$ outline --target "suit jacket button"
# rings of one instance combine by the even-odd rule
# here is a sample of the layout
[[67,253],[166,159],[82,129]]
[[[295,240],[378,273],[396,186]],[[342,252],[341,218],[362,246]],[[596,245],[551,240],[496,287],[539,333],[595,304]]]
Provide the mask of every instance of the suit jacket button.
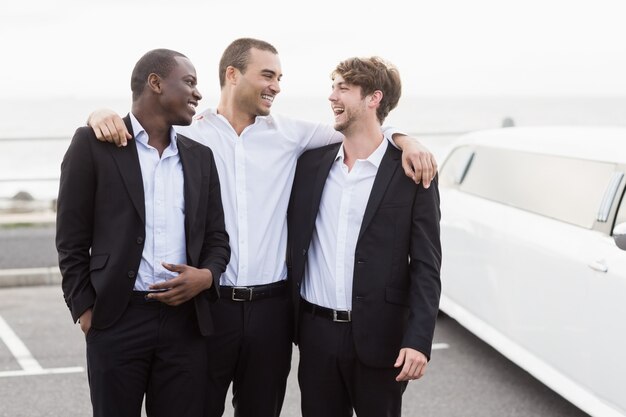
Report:
[[144,238],[140,236],[138,238],[137,236],[136,243],[139,244],[143,244],[144,240]]
[[129,278],[135,278],[135,272],[131,270],[132,271],[129,271],[127,275],[128,275]]
[[303,249],[302,251],[302,255],[306,255],[307,251],[307,249]]

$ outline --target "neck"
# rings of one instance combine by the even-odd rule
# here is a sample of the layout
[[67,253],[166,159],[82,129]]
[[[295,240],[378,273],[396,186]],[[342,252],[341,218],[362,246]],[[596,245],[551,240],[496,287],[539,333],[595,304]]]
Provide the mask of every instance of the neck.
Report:
[[255,122],[256,115],[248,113],[245,111],[238,108],[237,104],[231,95],[222,91],[219,103],[217,109],[217,113],[224,116],[238,135],[241,135],[244,129]]
[[141,105],[141,102],[134,102],[132,108],[132,112],[142,126],[145,130],[148,136],[148,144],[158,150],[161,156],[164,150],[164,149],[168,147],[171,140],[170,133],[171,125],[161,114],[150,107]]
[[377,121],[374,123],[365,123],[353,124],[350,128],[343,132],[345,137],[343,142],[345,162],[350,170],[357,159],[367,159],[378,147],[384,139],[380,125]]

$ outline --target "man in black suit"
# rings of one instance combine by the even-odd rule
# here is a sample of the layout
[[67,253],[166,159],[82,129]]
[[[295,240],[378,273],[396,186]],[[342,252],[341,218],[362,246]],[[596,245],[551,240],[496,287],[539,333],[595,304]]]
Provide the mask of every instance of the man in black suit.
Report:
[[376,57],[364,59],[354,58],[341,62],[333,72],[333,91],[329,98],[335,117],[335,129],[345,134],[344,142],[305,152],[299,159],[288,213],[289,261],[296,316],[296,336],[300,351],[299,379],[304,417],[335,417],[351,416],[354,409],[359,417],[400,416],[401,398],[408,381],[423,376],[430,354],[440,295],[440,278],[439,199],[436,177],[427,190],[402,175],[400,152],[383,140],[381,125],[387,114],[398,104],[401,88],[398,70]]
[[207,380],[206,336],[214,331],[208,302],[218,297],[217,283],[229,260],[230,253],[215,163],[210,149],[174,132],[172,125],[189,125],[201,96],[196,87],[196,71],[189,59],[174,50],[157,49],[147,53],[136,63],[131,81],[133,96],[132,111],[123,121],[135,139],[131,146],[119,147],[96,140],[92,128],[84,127],[77,130],[62,163],[58,204],[56,241],[65,300],[75,321],[79,320],[86,338],[88,374],[94,416],[139,417],[145,393],[147,416],[200,416],[203,412]]

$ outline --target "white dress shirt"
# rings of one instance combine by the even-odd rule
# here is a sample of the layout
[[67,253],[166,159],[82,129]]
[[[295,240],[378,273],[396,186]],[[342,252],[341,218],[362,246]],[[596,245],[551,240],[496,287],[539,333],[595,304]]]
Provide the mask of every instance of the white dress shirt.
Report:
[[[287,235],[286,213],[298,158],[304,151],[341,141],[344,137],[331,126],[287,118],[279,115],[257,116],[253,124],[245,128],[239,137],[227,120],[211,108],[197,115],[191,126],[176,127],[178,132],[213,149],[220,181],[226,228],[230,238],[231,259],[219,283],[225,286],[247,286],[267,284],[287,279],[286,259]],[[397,131],[390,128],[385,131],[388,137]]]
[[213,150],[220,181],[226,228],[230,238],[231,259],[220,281],[221,285],[232,286],[247,286],[267,284],[287,279],[286,259],[287,231],[286,212],[298,157],[306,150],[341,141],[343,137],[330,126],[294,120],[274,115],[260,116],[238,136],[228,121],[214,110],[210,109],[198,114],[190,127],[176,127],[178,132],[208,146]]
[[138,273],[135,283],[134,290],[139,291],[149,291],[150,285],[168,280],[178,275],[165,269],[161,264],[162,261],[175,264],[187,263],[186,258],[184,182],[183,171],[179,156],[175,131],[171,128],[170,135],[171,141],[160,157],[157,149],[148,144],[148,134],[131,112],[130,116],[140,163],[144,190],[146,235]]
[[351,310],[355,251],[363,218],[377,172],[388,145],[388,140],[382,140],[376,150],[366,159],[357,159],[349,172],[344,160],[344,149],[342,144],[331,168],[324,187],[310,247],[301,292],[304,299],[314,304],[338,310]]

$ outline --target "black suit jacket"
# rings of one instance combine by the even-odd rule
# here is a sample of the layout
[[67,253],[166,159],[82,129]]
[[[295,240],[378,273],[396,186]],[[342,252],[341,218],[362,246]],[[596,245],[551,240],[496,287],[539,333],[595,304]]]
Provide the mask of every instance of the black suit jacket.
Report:
[[[400,160],[401,152],[389,145],[379,167],[365,211],[356,247],[353,283],[352,310],[353,337],[357,354],[362,362],[373,367],[392,367],[401,347],[410,347],[430,356],[432,342],[440,295],[440,274],[441,252],[439,233],[439,196],[436,178],[428,190],[416,185],[403,173]],[[288,214],[289,246],[288,260],[296,318],[296,343],[300,292],[307,256],[324,187],[331,167],[337,155],[339,143],[303,153],[298,162]]]
[[[92,325],[96,328],[105,328],[114,324],[126,309],[132,293],[143,250],[145,237],[145,208],[142,176],[135,140],[124,148],[98,141],[90,127],[81,127],[76,132],[62,162],[57,212],[57,231],[56,240],[64,297],[75,322],[87,308],[93,307]],[[218,284],[221,273],[225,270],[230,254],[221,199],[219,181],[212,152],[209,148],[179,134],[176,138],[184,175],[185,222],[187,263],[192,266],[211,270],[215,282],[211,288],[197,295],[194,300],[200,332],[205,336],[213,332],[213,326],[208,302],[218,297]],[[132,135],[132,127],[128,116],[123,119]]]

